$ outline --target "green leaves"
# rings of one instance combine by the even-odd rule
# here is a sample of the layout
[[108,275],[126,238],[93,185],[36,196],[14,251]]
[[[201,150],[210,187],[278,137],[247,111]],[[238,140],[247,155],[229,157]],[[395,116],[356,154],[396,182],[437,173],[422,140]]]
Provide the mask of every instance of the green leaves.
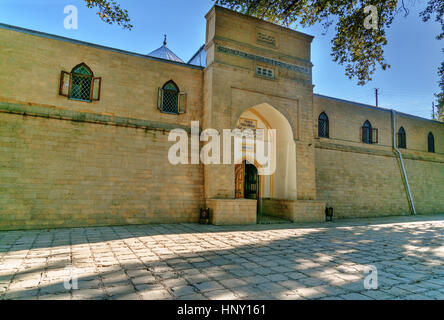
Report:
[[[335,25],[335,35],[332,41],[332,50],[331,55],[334,61],[345,66],[347,76],[351,79],[357,79],[359,85],[364,85],[372,80],[372,76],[379,66],[383,71],[390,67],[384,57],[384,48],[387,44],[386,30],[390,27],[398,11],[403,10],[408,15],[408,10],[405,6],[404,1],[392,0],[213,0],[218,4],[240,12],[261,18],[267,21],[280,24],[288,27],[298,25],[305,27],[320,24],[327,30],[331,25]],[[444,0],[428,0],[427,9],[421,14],[422,20],[427,21],[436,13],[436,21],[440,22],[443,27],[443,33],[439,35],[438,39],[444,38]],[[364,23],[369,14],[364,12],[364,8],[369,5],[376,7],[378,20],[377,29],[366,28]]]
[[439,120],[444,122],[444,61],[443,61],[438,72],[439,78],[440,76],[440,80],[439,84],[441,92],[435,95],[437,99],[438,119]]
[[[438,41],[444,39],[444,0],[429,0],[427,7],[420,15],[423,21],[425,22],[429,21],[435,14],[435,21],[441,24],[441,33],[436,37]],[[437,101],[438,115],[438,119],[444,122],[444,60],[439,69],[438,74],[440,79],[439,81],[440,93],[436,94]]]
[[134,27],[130,23],[130,19],[127,10],[121,8],[117,2],[113,0],[85,0],[87,8],[97,8],[97,13],[101,20],[109,24],[116,24],[126,29],[130,30]]
[[428,4],[426,8],[423,12],[420,13],[421,19],[425,22],[429,21],[432,17],[434,14],[435,16],[435,21],[441,24],[442,29],[441,30],[442,32],[438,35],[437,36],[437,40],[441,40],[444,39],[444,1],[440,0],[429,0]]

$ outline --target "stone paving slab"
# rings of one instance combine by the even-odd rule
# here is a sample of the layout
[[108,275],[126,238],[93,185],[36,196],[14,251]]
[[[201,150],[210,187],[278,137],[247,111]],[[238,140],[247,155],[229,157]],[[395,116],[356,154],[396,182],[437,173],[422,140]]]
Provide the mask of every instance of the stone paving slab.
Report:
[[[385,300],[405,299],[444,300],[444,215],[432,216],[416,216],[334,221],[329,223],[311,224],[286,224],[222,227],[187,224],[131,226],[0,232],[0,299],[80,300],[147,299],[151,300],[174,299],[188,300],[213,299],[251,299],[266,300],[275,299],[296,300],[307,299],[340,300],[370,299]],[[370,267],[377,271],[377,289],[369,290],[364,287],[364,281],[369,274]]]

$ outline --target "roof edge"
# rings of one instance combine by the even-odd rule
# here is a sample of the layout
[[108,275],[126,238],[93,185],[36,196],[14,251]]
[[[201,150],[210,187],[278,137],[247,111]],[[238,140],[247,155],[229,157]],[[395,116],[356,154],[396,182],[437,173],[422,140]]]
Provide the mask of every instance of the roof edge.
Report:
[[290,28],[268,21],[249,15],[241,13],[231,9],[218,5],[214,5],[208,12],[205,16],[206,17],[214,10],[222,10],[230,12],[234,14],[239,15],[246,17],[263,22],[270,25],[277,27],[286,31],[292,33],[308,40],[311,42],[315,37],[315,36],[295,30],[295,29]]
[[[165,59],[165,60],[174,61],[178,62],[185,63],[184,60],[183,60],[170,49],[165,45],[164,45],[159,48],[149,53],[148,52],[148,56],[156,58]],[[163,58],[160,56],[163,51],[165,52],[167,56],[170,56],[174,59],[164,58]]]
[[[395,109],[393,109],[383,108],[361,103],[343,99],[328,96],[314,93],[314,96],[321,98],[322,98],[339,102],[350,104],[357,106],[371,109],[384,112],[390,112]],[[398,114],[408,117],[439,124],[444,125],[444,123],[439,121],[434,120],[425,118],[402,112],[395,110]]]
[[0,23],[0,29],[4,29],[36,36],[54,40],[66,42],[74,44],[92,47],[98,49],[109,51],[122,54],[129,55],[149,60],[168,63],[190,68],[195,69],[202,70],[205,68],[198,66],[193,65],[183,62],[179,62],[150,56],[138,53],[115,48],[92,43],[84,41],[56,35],[34,30],[11,25],[2,23]]
[[205,45],[204,43],[194,54],[188,61],[187,63],[189,64],[190,62],[191,61],[204,49]]

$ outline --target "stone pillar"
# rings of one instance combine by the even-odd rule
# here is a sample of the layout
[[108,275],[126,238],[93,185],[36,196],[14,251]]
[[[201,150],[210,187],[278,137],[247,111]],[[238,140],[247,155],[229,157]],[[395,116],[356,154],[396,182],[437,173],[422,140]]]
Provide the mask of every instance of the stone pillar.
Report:
[[315,154],[314,145],[305,141],[296,141],[296,168],[297,176],[296,174],[297,186],[297,200],[316,200],[316,194],[315,171]]
[[301,97],[299,104],[300,105],[298,117],[298,141],[296,141],[296,158],[297,180],[297,196],[298,200],[316,200],[316,187],[315,164],[314,130],[313,121],[313,95],[312,90],[308,93],[308,89]]

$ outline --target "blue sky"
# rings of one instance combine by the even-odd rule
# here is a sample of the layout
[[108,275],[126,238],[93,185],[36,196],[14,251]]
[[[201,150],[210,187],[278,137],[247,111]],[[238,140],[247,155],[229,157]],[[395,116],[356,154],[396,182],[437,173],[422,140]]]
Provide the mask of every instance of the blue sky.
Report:
[[[134,27],[132,31],[124,30],[117,26],[111,26],[102,22],[93,10],[86,8],[83,0],[0,0],[0,22],[135,52],[146,54],[162,45],[163,34],[168,34],[168,47],[186,62],[205,41],[205,15],[214,3],[210,0],[193,0],[189,1],[179,0],[160,1],[150,0],[123,0],[117,1],[128,10]],[[385,48],[387,62],[393,66],[387,71],[378,70],[370,83],[363,87],[356,85],[357,80],[350,80],[345,76],[344,67],[338,65],[333,62],[330,55],[330,41],[334,34],[334,27],[326,35],[322,35],[322,28],[317,26],[311,28],[298,30],[315,36],[312,47],[313,79],[316,93],[373,105],[375,104],[374,88],[380,88],[380,106],[394,109],[430,119],[434,93],[439,92],[437,69],[444,57],[442,52],[443,42],[435,39],[440,29],[440,25],[434,22],[423,23],[418,14],[425,5],[426,0],[419,0],[407,18],[401,13],[388,31],[389,45]],[[65,6],[72,4],[79,8],[79,30],[66,30],[63,25],[65,15],[63,11]]]

